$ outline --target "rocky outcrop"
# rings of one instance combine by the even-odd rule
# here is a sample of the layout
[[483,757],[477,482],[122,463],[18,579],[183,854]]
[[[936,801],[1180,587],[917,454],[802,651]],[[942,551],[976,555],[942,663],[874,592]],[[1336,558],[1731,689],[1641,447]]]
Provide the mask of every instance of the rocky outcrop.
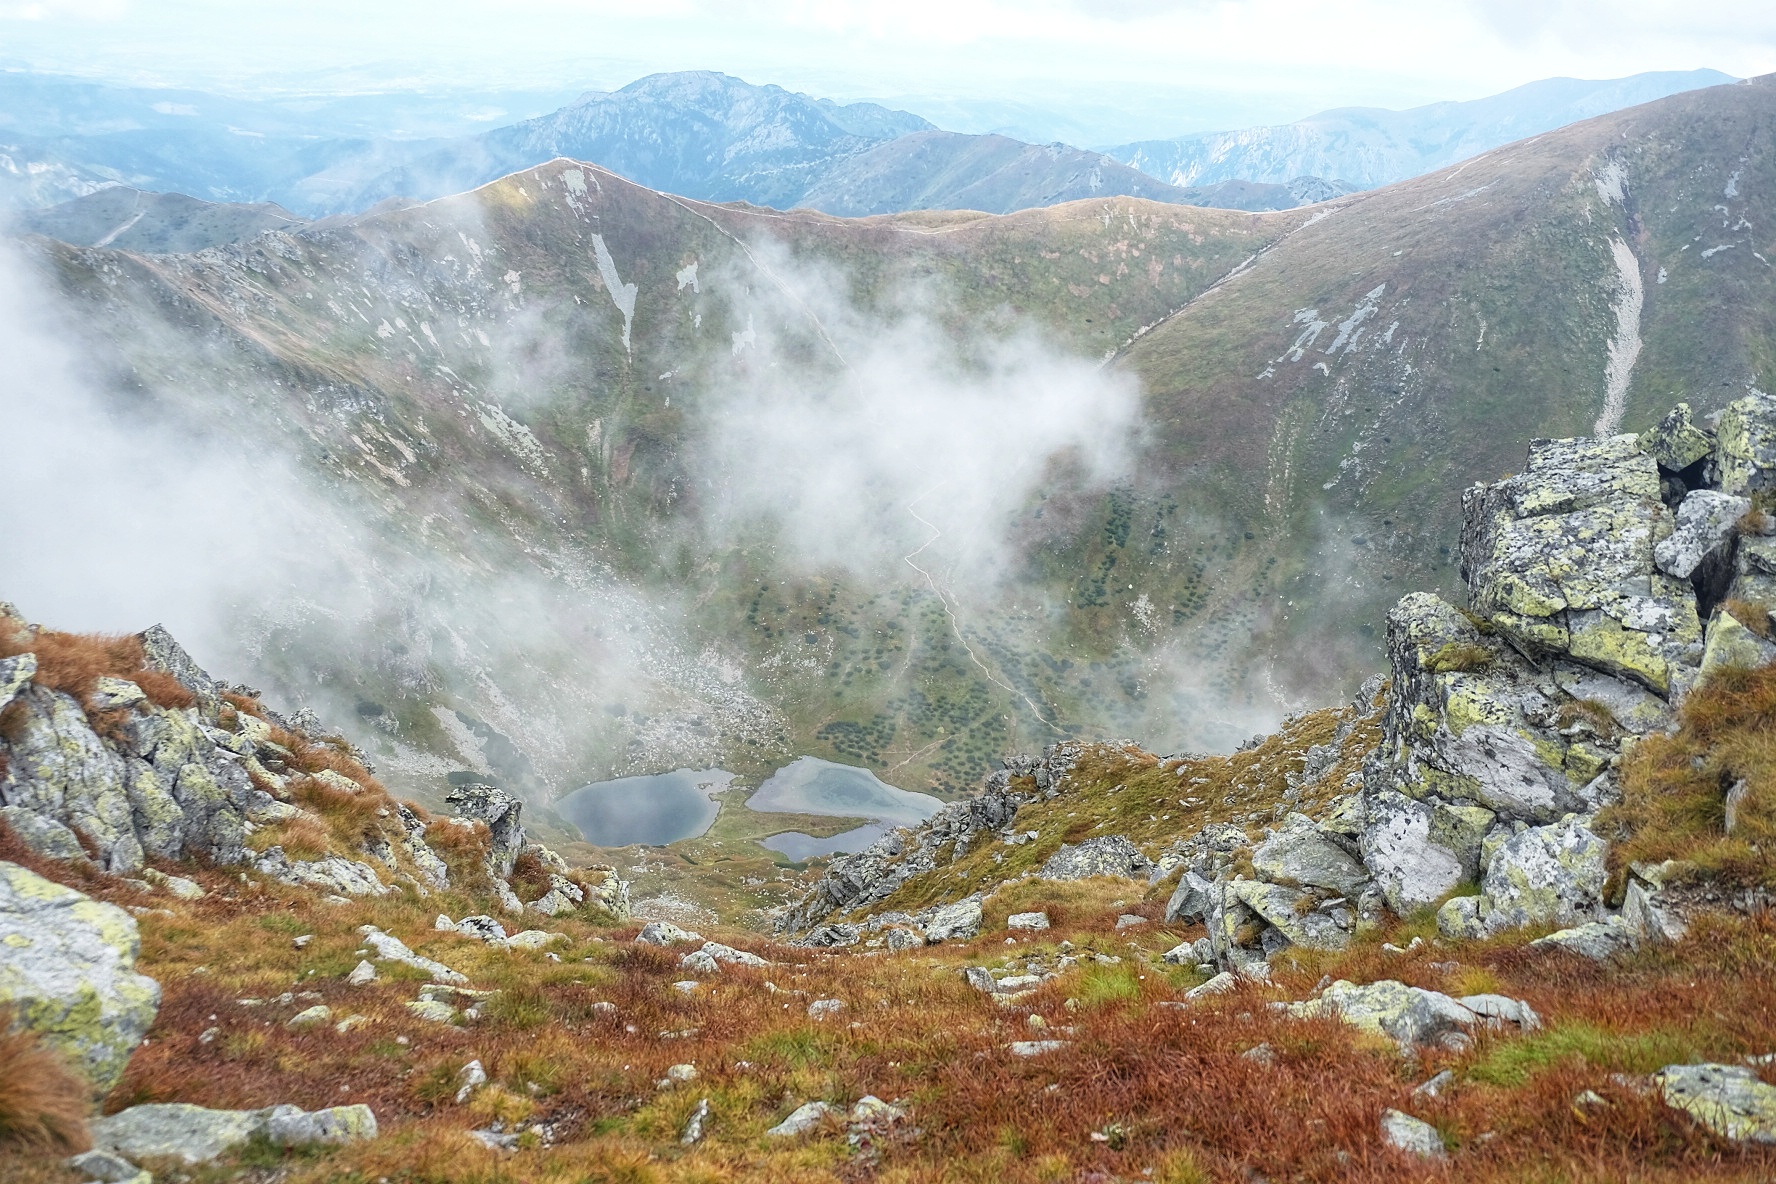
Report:
[[[867,910],[883,901],[915,877],[961,858],[987,837],[996,837],[1009,826],[1023,804],[1060,793],[1061,781],[1082,750],[1076,743],[1050,746],[1041,758],[1010,758],[1003,768],[989,777],[981,795],[949,804],[915,828],[894,830],[860,853],[834,860],[820,880],[800,900],[776,914],[778,932],[808,932],[837,913]],[[1012,777],[1034,777],[1035,791],[1022,791],[1012,788]]]
[[34,1031],[84,1073],[99,1096],[109,1091],[120,1079],[132,1053],[157,1016],[161,995],[160,984],[134,971],[140,943],[135,920],[117,906],[96,901],[11,863],[0,862],[0,1005],[13,1011],[15,1024]]

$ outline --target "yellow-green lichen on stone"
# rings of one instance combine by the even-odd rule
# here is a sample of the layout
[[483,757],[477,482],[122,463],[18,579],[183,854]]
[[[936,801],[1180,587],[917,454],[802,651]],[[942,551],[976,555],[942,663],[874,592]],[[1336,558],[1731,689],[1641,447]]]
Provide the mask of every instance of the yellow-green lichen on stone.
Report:
[[93,900],[14,864],[0,861],[0,1003],[14,1009],[15,1023],[37,1033],[85,1073],[97,1096],[109,1091],[121,1076],[129,1057],[158,1014],[160,984],[133,971],[140,943],[135,921],[120,908]]

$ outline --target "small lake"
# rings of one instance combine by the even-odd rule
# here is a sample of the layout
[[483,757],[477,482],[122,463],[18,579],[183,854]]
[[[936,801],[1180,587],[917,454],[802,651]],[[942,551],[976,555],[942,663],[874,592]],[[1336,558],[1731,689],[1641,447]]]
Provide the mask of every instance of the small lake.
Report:
[[869,770],[805,756],[777,771],[748,799],[747,806],[757,812],[791,812],[869,818],[873,823],[823,839],[791,831],[764,839],[762,844],[799,862],[818,855],[860,852],[895,827],[912,825],[931,817],[944,803],[930,795],[901,790],[884,783]]
[[588,785],[572,792],[552,803],[552,809],[580,829],[587,841],[597,846],[616,847],[638,844],[658,846],[703,835],[714,822],[721,807],[710,795],[726,789],[736,775],[723,770],[685,770],[655,775],[631,777]]

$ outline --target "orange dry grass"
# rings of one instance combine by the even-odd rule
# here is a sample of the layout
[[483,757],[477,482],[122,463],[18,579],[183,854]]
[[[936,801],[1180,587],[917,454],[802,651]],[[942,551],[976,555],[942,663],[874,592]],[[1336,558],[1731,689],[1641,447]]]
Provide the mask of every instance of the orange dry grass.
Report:
[[[1679,714],[1680,728],[1673,736],[1653,735],[1642,740],[1626,762],[1623,802],[1605,813],[1603,824],[1615,828],[1610,856],[1618,877],[1630,862],[1675,859],[1694,861],[1706,875],[1743,886],[1776,886],[1776,665],[1757,670],[1723,670],[1689,696]],[[1725,830],[1727,793],[1739,781],[1746,782],[1746,797],[1738,812],[1738,826],[1731,836]]]
[[[197,697],[169,674],[143,669],[145,659],[138,635],[75,634],[49,630],[30,633],[0,624],[0,659],[28,652],[35,655],[38,665],[33,681],[38,685],[70,695],[81,702],[95,731],[108,738],[117,739],[131,712],[126,709],[99,711],[90,702],[99,678],[108,676],[135,682],[153,703],[164,708],[180,709],[196,705]],[[22,706],[14,703],[0,719],[0,729],[17,718]]]
[[91,1147],[86,1128],[89,1089],[85,1081],[70,1070],[60,1055],[42,1044],[35,1035],[27,1031],[9,1031],[13,1019],[9,1010],[0,1009],[0,1160],[23,1151],[77,1153]]

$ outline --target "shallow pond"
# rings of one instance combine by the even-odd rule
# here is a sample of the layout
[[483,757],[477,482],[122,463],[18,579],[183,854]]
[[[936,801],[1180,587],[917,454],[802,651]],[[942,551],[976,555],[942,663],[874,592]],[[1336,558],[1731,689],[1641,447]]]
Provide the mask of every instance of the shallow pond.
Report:
[[822,839],[799,832],[787,832],[763,840],[764,845],[799,862],[817,855],[862,851],[893,828],[915,824],[932,816],[944,803],[930,795],[901,790],[884,783],[869,770],[805,756],[777,771],[748,799],[747,806],[757,812],[789,812],[860,817],[873,820],[871,824]]
[[710,795],[726,789],[735,775],[723,770],[685,770],[655,775],[623,778],[584,786],[553,802],[552,808],[582,831],[587,841],[597,846],[616,847],[633,844],[662,845],[703,835],[715,821],[720,806]]

